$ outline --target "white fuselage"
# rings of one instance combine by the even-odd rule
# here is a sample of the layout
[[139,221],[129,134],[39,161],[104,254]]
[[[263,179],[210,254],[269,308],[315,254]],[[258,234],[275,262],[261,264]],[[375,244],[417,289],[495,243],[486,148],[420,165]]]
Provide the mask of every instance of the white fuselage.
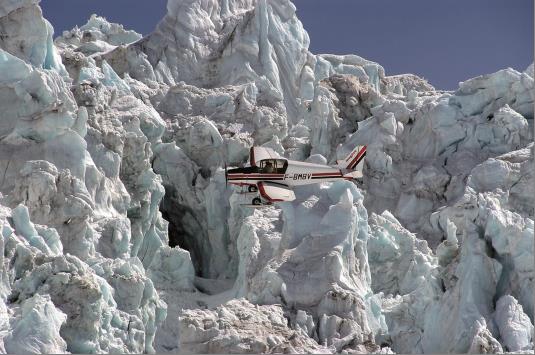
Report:
[[288,167],[284,175],[284,183],[289,186],[297,186],[318,183],[342,179],[344,178],[340,169],[328,166],[310,163],[295,161],[288,161]]
[[345,179],[344,175],[339,168],[324,165],[288,160],[288,163],[284,171],[278,171],[270,172],[265,169],[259,169],[256,171],[251,171],[252,168],[236,169],[230,170],[228,174],[228,179],[229,183],[237,185],[254,185],[258,183],[267,181],[286,185],[291,187]]

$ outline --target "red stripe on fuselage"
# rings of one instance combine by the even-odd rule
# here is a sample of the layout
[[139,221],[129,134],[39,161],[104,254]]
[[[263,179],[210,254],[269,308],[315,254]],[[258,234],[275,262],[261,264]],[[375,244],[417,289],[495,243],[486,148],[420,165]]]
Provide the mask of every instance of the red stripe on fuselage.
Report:
[[245,176],[260,175],[277,176],[282,176],[285,174],[275,173],[230,173],[229,176],[238,176],[247,175]]
[[342,173],[340,172],[333,172],[329,173],[313,173],[312,175],[313,177],[322,176],[342,176]]
[[248,179],[257,178],[262,178],[267,179],[271,178],[276,179],[284,178],[284,174],[229,174],[227,179],[231,179],[250,178]]

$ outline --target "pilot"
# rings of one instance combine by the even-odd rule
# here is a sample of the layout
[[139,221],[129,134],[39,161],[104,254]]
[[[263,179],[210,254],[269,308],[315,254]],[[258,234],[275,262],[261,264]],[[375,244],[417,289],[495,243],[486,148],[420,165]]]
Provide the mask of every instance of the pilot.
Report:
[[267,161],[264,169],[264,173],[272,173],[274,172],[274,168],[272,163],[268,161],[268,163]]

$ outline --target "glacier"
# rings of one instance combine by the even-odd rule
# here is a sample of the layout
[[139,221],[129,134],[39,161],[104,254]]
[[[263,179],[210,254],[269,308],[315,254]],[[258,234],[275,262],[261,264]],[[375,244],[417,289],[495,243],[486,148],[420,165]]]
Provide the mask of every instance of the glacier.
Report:
[[[497,353],[534,351],[533,284],[534,266],[533,63],[523,72],[508,68],[460,82],[457,91],[438,90],[414,74],[387,76],[388,69],[357,55],[312,54],[309,50],[310,40],[290,0],[167,0],[167,14],[146,37],[94,14],[87,23],[54,37],[53,26],[44,18],[38,0],[9,0],[0,2],[0,312],[0,353],[152,353],[156,352],[233,353]],[[326,164],[346,156],[357,144],[369,146],[362,181],[327,183],[297,188],[295,201],[253,210],[242,206],[249,198],[225,183],[224,167],[245,164],[251,145],[269,147],[288,158]]]

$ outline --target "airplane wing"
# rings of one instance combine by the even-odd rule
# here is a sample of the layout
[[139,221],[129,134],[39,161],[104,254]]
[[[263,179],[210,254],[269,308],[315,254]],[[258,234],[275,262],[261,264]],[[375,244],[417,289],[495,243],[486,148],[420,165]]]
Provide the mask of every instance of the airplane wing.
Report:
[[262,160],[267,159],[277,159],[281,158],[279,154],[274,151],[273,149],[265,147],[251,147],[250,150],[250,165],[253,166],[257,166],[256,164]]
[[295,195],[293,191],[286,185],[267,182],[258,182],[257,186],[258,186],[260,194],[262,197],[270,202],[287,202],[295,200]]

